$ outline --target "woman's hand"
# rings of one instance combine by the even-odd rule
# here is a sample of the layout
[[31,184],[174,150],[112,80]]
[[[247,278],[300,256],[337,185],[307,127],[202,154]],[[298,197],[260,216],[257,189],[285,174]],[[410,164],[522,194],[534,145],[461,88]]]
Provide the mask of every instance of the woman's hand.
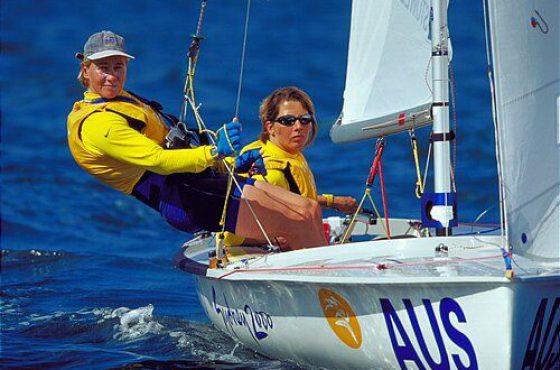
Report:
[[332,208],[341,212],[345,213],[350,214],[354,213],[357,209],[357,202],[355,198],[347,196],[334,196]]
[[216,146],[216,153],[219,159],[226,157],[233,156],[241,150],[242,146],[240,140],[241,130],[241,124],[235,120],[224,125],[217,131]]
[[236,158],[235,163],[235,168],[237,172],[244,173],[248,173],[251,175],[257,174],[266,175],[267,173],[264,162],[263,158],[260,152],[261,148],[256,148],[254,149],[248,150],[242,153]]

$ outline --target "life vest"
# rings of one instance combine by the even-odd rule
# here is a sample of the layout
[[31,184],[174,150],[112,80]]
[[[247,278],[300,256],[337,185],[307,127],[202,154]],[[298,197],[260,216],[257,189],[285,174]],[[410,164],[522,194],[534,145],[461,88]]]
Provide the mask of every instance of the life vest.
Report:
[[[301,153],[295,154],[291,154],[285,151],[270,141],[264,142],[258,140],[243,148],[242,152],[248,150],[260,148],[265,163],[265,167],[268,172],[273,171],[280,171],[288,185],[288,190],[308,198],[317,200],[317,193],[316,186],[313,174],[303,154]],[[272,184],[286,187],[285,184]]]
[[142,168],[120,162],[107,155],[92,152],[86,148],[82,140],[81,133],[83,124],[86,119],[95,113],[102,112],[109,112],[117,114],[126,119],[128,125],[150,139],[163,146],[168,129],[161,115],[147,104],[125,91],[116,98],[108,101],[93,92],[85,91],[84,99],[75,103],[72,110],[67,119],[68,141],[70,150],[77,163],[86,171],[117,190],[130,194],[137,182],[146,171]]

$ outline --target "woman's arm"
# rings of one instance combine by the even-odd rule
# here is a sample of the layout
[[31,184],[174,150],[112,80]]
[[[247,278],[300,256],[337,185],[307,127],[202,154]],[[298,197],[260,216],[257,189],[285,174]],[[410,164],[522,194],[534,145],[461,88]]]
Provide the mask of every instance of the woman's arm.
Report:
[[347,196],[336,196],[332,194],[323,194],[318,196],[318,201],[319,205],[323,208],[328,208],[336,210],[345,213],[350,214],[355,212],[357,208],[357,202],[355,198]]
[[131,128],[123,117],[117,114],[109,112],[100,112],[92,115],[84,121],[82,129],[82,140],[87,149],[95,153],[107,155],[119,161],[132,165],[138,166],[159,174],[165,175],[173,173],[186,172],[197,173],[202,171],[214,164],[214,157],[211,153],[212,146],[203,146],[192,149],[181,149],[171,150],[165,149],[157,143]]

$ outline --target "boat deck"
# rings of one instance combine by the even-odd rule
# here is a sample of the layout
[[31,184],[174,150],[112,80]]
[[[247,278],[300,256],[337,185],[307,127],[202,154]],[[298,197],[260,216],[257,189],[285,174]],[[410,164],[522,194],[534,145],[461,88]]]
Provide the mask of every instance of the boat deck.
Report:
[[[506,270],[511,267],[514,272],[514,279],[522,279],[558,275],[560,270],[558,265],[549,265],[537,262],[515,254],[508,259],[500,245],[502,238],[498,235],[482,235],[478,234],[443,237],[388,239],[334,245],[317,248],[278,253],[261,253],[239,256],[224,268],[206,269],[206,276],[220,279],[245,280],[275,280],[348,282],[387,283],[408,281],[412,283],[434,281],[456,282],[461,281],[511,281],[506,275]],[[208,266],[208,252],[213,251],[213,243],[200,242],[195,246],[191,245],[183,253],[186,258]]]

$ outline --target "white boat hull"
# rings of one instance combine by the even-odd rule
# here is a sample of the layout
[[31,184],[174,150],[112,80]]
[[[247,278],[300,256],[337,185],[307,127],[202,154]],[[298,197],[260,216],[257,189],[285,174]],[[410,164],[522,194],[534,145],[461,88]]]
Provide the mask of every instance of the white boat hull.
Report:
[[558,279],[515,283],[480,282],[456,284],[442,283],[416,284],[408,282],[385,284],[316,284],[272,281],[230,281],[198,276],[199,297],[207,315],[216,327],[258,352],[274,358],[287,359],[329,368],[348,369],[366,368],[373,369],[415,368],[462,369],[559,368],[559,344],[560,296]]
[[[199,269],[196,273],[199,299],[208,317],[217,328],[256,351],[272,358],[292,360],[302,364],[341,369],[560,369],[560,278],[558,266],[543,266],[515,256],[516,263],[525,266],[512,278],[505,278],[504,261],[496,246],[500,238],[492,236],[444,238],[419,238],[358,243],[269,255],[251,260],[232,263],[225,268]],[[183,252],[191,261],[207,259],[208,249],[193,247]],[[443,256],[436,249],[445,244],[450,250]]]

